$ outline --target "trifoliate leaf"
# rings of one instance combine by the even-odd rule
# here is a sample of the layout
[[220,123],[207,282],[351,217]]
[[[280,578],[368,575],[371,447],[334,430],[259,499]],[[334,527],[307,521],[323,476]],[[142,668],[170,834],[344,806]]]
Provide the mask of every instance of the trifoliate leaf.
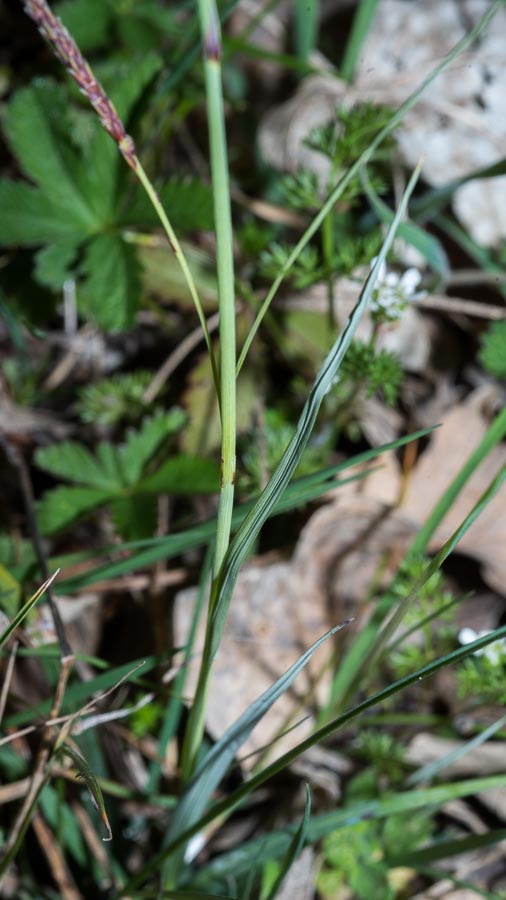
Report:
[[184,455],[179,455],[166,460],[158,470],[141,481],[138,486],[138,490],[157,493],[162,492],[179,494],[188,493],[211,493],[218,490],[220,472],[218,464],[212,460]]
[[57,477],[91,487],[109,490],[114,490],[122,485],[117,476],[117,472],[105,463],[103,453],[99,462],[80,442],[67,441],[38,449],[35,455],[35,462],[39,467]]
[[81,293],[84,301],[85,311],[90,314],[99,326],[105,330],[115,331],[127,328],[132,325],[140,297],[139,269],[132,247],[128,245],[117,235],[104,233],[96,236],[86,247],[84,265],[84,269],[87,279]]
[[52,534],[71,524],[84,514],[102,505],[111,498],[111,491],[103,490],[97,488],[61,486],[45,493],[37,505],[38,519],[39,525],[43,534]]

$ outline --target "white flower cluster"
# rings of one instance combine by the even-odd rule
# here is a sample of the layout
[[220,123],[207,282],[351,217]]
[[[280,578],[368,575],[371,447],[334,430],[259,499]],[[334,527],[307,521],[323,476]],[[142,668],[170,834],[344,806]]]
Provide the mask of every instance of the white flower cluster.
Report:
[[[416,291],[422,279],[422,275],[419,270],[413,267],[408,269],[401,275],[387,269],[386,265],[383,261],[379,270],[370,305],[370,310],[373,316],[388,321],[396,321],[409,302],[415,299],[420,299],[426,295],[426,291]],[[377,257],[371,261],[371,268],[375,265]]]
[[[501,638],[476,651],[473,655],[478,656],[483,656],[489,661],[492,666],[499,666],[506,661],[506,638]],[[463,645],[471,643],[480,638],[492,633],[490,630],[484,630],[477,632],[471,627],[463,627],[459,633],[458,638],[459,642]]]

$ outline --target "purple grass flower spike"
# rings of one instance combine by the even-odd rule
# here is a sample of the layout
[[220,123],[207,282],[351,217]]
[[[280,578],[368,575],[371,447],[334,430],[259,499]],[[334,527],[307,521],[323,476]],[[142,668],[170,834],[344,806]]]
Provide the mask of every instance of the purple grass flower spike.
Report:
[[22,0],[25,11],[37,25],[41,34],[54,50],[56,55],[79,86],[80,90],[89,101],[97,113],[104,128],[118,145],[119,149],[129,166],[135,171],[137,167],[136,149],[132,137],[127,134],[124,126],[114,106],[106,94],[101,84],[95,77],[90,67],[73,39],[59,18],[54,14],[45,0]]

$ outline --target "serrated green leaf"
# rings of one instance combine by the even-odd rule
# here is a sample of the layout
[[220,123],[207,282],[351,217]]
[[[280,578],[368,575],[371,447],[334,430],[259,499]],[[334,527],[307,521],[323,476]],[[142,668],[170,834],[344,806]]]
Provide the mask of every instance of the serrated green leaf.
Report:
[[82,52],[86,53],[90,50],[99,48],[106,42],[110,26],[114,19],[114,13],[107,0],[68,0],[55,6],[54,10],[72,35]]
[[157,498],[145,494],[132,497],[119,497],[111,503],[111,514],[116,531],[124,540],[137,540],[149,537],[155,533],[157,521]]
[[101,469],[106,477],[109,484],[121,487],[124,483],[120,461],[117,449],[111,442],[101,442],[97,445],[96,452],[96,457]]
[[103,330],[116,331],[127,328],[133,323],[140,296],[139,271],[133,248],[125,243],[118,235],[104,233],[94,237],[86,247],[83,267],[86,277],[86,282],[82,292],[86,310],[94,319]]
[[164,207],[167,211],[174,228],[178,231],[199,230],[212,230],[214,226],[213,198],[211,187],[196,178],[188,179],[172,178],[160,188],[160,198]]
[[47,246],[38,252],[36,256],[35,275],[36,280],[41,284],[57,290],[61,289],[66,280],[71,276],[71,267],[76,258],[79,242],[69,237]]
[[40,81],[30,87],[22,89],[15,94],[8,107],[5,122],[6,131],[13,150],[25,174],[37,184],[60,212],[62,218],[92,233],[95,226],[95,218],[85,198],[78,189],[76,182],[76,173],[79,169],[79,157],[62,136],[62,126],[59,117],[63,115],[67,101],[66,94],[52,83]]
[[[173,226],[177,233],[192,230],[212,230],[214,226],[214,219],[212,193],[211,188],[198,179],[175,177],[168,180],[159,190],[159,196]],[[148,228],[158,226],[159,222],[156,213],[140,185],[135,191],[129,203],[128,208],[121,217],[121,224],[128,226],[134,225]]]
[[[82,144],[82,164],[78,176],[79,186],[86,195],[97,220],[104,231],[110,228],[111,224],[115,222],[119,203],[118,194],[118,182],[124,167],[124,163],[118,151],[116,144],[102,127],[97,117],[91,113],[90,129],[93,135],[88,142]],[[97,226],[96,231],[101,229]]]
[[88,233],[88,228],[79,223],[67,221],[58,206],[39,189],[21,181],[12,181],[1,179],[0,184],[0,246],[31,246],[48,242],[66,241],[72,236],[77,244],[85,239]]
[[174,431],[176,421],[172,415],[163,413],[152,418],[145,420],[139,430],[128,432],[126,442],[118,450],[119,457],[124,480],[127,485],[135,484],[139,479],[145,467],[164,439]]
[[211,460],[198,457],[191,457],[187,455],[179,455],[167,459],[158,470],[141,481],[136,489],[143,492],[157,493],[164,492],[177,494],[194,493],[213,493],[219,489],[220,470],[218,464]]
[[117,61],[96,68],[96,73],[100,78],[120,117],[125,124],[128,118],[132,113],[136,104],[142,96],[143,92],[162,67],[162,59],[156,52],[149,52],[143,54],[140,58],[133,60],[129,59],[119,64]]
[[45,493],[37,505],[38,520],[40,528],[43,534],[52,534],[71,524],[82,515],[102,505],[110,499],[115,492],[97,488],[85,487],[73,487],[61,486]]
[[108,467],[104,455],[101,450],[100,462],[79,442],[67,441],[38,449],[35,455],[36,465],[57,477],[66,479],[79,484],[108,490],[116,488],[122,484],[118,477],[114,477],[115,470]]

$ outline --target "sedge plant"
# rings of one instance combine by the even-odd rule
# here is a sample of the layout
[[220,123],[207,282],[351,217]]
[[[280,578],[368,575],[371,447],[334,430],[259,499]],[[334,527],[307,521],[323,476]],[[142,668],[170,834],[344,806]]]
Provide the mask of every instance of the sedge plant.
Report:
[[[397,607],[386,601],[351,660],[345,660],[343,683],[334,683],[328,710],[319,728],[287,754],[260,769],[224,800],[213,803],[213,796],[243,743],[279,696],[286,691],[323,641],[348,623],[342,623],[314,644],[249,708],[206,753],[203,740],[211,671],[218,651],[238,574],[264,524],[284,503],[299,503],[304,489],[290,502],[290,483],[313,430],[321,406],[334,381],[362,315],[367,306],[420,172],[413,173],[353,312],[337,336],[312,385],[293,436],[262,494],[238,517],[234,508],[236,417],[236,378],[262,321],[286,274],[324,223],[344,190],[438,74],[482,32],[502,3],[494,3],[473,30],[443,60],[391,118],[356,161],[339,178],[308,228],[283,262],[261,306],[236,363],[233,241],[221,66],[222,53],[218,13],[213,0],[199,0],[199,18],[203,51],[216,236],[220,322],[220,353],[218,366],[191,270],[170,221],[138,157],[134,139],[127,134],[119,116],[74,41],[44,0],[24,0],[25,8],[100,117],[101,122],[150,199],[183,272],[203,329],[219,398],[221,422],[221,485],[217,519],[178,541],[165,542],[159,559],[180,551],[182,547],[212,543],[211,584],[204,645],[196,691],[185,728],[181,757],[181,791],[160,851],[131,879],[122,872],[117,896],[136,895],[163,868],[161,896],[196,896],[199,889],[217,891],[212,865],[192,881],[191,868],[184,863],[184,848],[189,839],[212,821],[228,816],[257,788],[307,750],[356,719],[362,713],[445,666],[460,662],[506,634],[505,626],[437,659],[353,705],[350,686],[362,670],[366,657],[379,660],[413,596],[439,569],[462,535],[504,483],[506,471],[501,469],[483,496]],[[309,795],[301,822],[290,830],[270,836],[265,845],[272,857],[280,860],[277,872],[265,889],[265,896],[274,898],[288,869],[306,841],[315,841],[354,819],[404,813],[504,784],[503,775],[442,785],[422,791],[407,790],[391,798],[357,802],[351,810],[340,810],[328,816],[311,817]],[[414,549],[424,550],[428,538],[475,467],[504,434],[504,419],[499,416],[491,431],[434,514]],[[224,859],[222,869],[240,880],[244,875],[244,858],[256,874],[265,859],[265,847],[248,846],[242,862]],[[96,802],[98,785],[85,759],[69,744],[63,749],[90,785]],[[150,546],[132,557],[138,565],[154,560],[161,547]],[[329,482],[322,478],[320,485],[305,483],[311,497]],[[16,837],[25,833],[34,805],[29,808]],[[348,78],[353,72],[353,54],[349,51]],[[106,577],[112,577],[113,569],[109,564]],[[159,783],[156,771],[151,783]]]

